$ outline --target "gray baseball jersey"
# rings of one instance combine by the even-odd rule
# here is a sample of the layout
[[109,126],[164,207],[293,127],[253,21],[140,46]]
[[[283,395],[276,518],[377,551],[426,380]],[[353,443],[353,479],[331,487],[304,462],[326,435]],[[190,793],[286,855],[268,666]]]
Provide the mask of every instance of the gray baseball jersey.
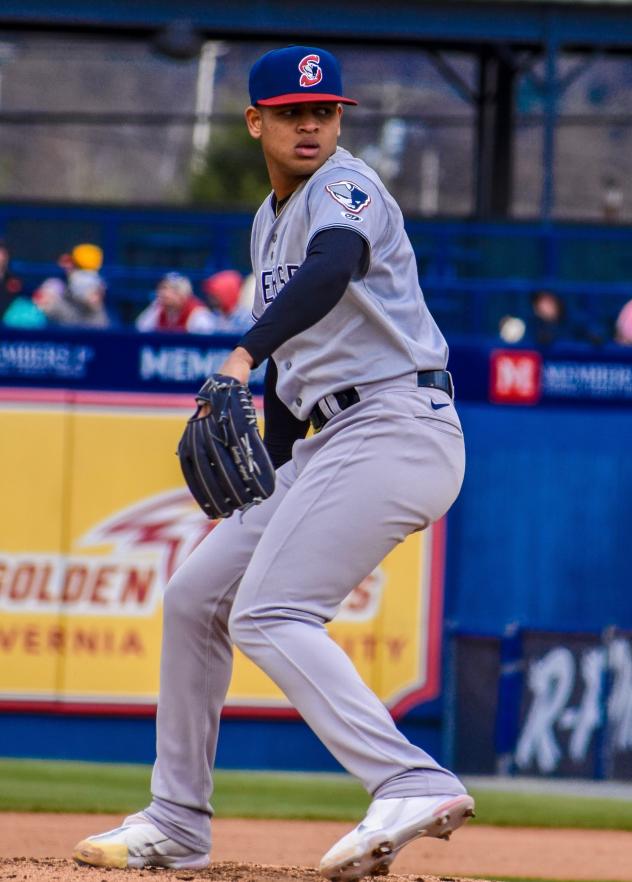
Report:
[[326,395],[348,387],[388,379],[421,370],[445,369],[447,361],[447,346],[426,305],[419,284],[415,257],[404,227],[401,211],[374,171],[340,147],[322,167],[293,193],[277,218],[269,199],[260,207],[253,224],[251,255],[256,284],[253,314],[257,320],[303,262],[310,242],[320,230],[335,227],[352,228],[367,241],[370,257],[368,269],[362,278],[352,279],[340,301],[322,320],[278,348],[273,356],[278,368],[277,395],[296,416],[306,420],[315,403]]

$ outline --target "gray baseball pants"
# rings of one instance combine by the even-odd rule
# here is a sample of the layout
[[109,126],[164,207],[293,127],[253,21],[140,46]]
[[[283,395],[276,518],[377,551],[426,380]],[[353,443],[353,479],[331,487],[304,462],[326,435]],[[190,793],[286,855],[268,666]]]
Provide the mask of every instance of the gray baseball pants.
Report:
[[[375,796],[384,797],[463,793],[460,781],[399,732],[382,703],[363,682],[346,654],[328,635],[324,624],[334,617],[343,599],[406,536],[443,516],[460,490],[464,468],[464,443],[456,411],[446,393],[416,386],[415,374],[360,387],[361,402],[333,417],[318,434],[294,444],[293,458],[277,471],[277,488],[268,500],[219,524],[179,568],[166,588],[157,726],[157,757],[152,778],[152,803],[145,812],[168,836],[198,852],[210,849],[209,803],[220,716],[231,676],[233,644],[237,646],[270,676],[337,760]],[[430,402],[449,405],[434,411]]]

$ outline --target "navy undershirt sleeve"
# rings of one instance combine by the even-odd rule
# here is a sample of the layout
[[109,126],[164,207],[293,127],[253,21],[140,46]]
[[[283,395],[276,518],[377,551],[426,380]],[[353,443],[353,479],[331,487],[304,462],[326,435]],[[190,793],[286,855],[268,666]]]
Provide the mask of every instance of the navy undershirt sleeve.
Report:
[[277,370],[274,360],[270,357],[267,364],[264,385],[264,443],[276,470],[291,457],[292,446],[297,439],[305,437],[310,422],[297,419],[276,394]]
[[307,251],[305,260],[251,329],[240,340],[238,345],[246,349],[254,360],[256,366],[288,340],[312,326],[327,315],[342,297],[351,279],[361,278],[367,272],[369,259],[369,245],[359,233],[347,228],[337,227],[323,230],[314,237]]

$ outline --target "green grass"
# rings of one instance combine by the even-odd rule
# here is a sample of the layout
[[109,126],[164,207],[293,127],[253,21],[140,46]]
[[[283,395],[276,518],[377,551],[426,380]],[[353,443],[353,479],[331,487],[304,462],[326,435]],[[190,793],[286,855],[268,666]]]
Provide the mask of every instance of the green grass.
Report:
[[124,812],[134,810],[146,803],[151,768],[143,765],[119,765],[21,760],[0,760],[0,811],[99,812]]
[[588,829],[632,830],[632,802],[616,799],[549,794],[521,793],[512,793],[482,790],[478,791],[473,790],[472,794],[476,800],[478,821],[489,825],[508,826],[522,826],[555,828],[566,827]]
[[[148,803],[151,767],[146,765],[125,765],[19,760],[0,760],[0,811],[101,812],[123,813],[137,810]],[[345,776],[216,771],[215,790],[212,803],[217,814],[226,817],[329,819],[351,820],[362,815],[368,803],[368,797],[360,785]]]
[[[151,767],[144,765],[121,765],[21,760],[0,760],[0,811],[107,812],[122,814],[135,811],[147,804]],[[345,776],[217,771],[215,779],[215,792],[212,802],[218,817],[323,819],[354,821],[363,816],[369,799],[359,784]],[[632,803],[621,800],[586,797],[497,792],[482,790],[472,792],[477,802],[477,823],[505,826],[567,827],[590,829],[632,830]]]

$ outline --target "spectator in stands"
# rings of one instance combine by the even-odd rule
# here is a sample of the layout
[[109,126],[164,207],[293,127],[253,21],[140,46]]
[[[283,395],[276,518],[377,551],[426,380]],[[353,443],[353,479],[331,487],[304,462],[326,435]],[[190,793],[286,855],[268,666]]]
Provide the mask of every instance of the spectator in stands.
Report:
[[59,266],[63,269],[67,276],[72,272],[76,270],[83,270],[100,273],[103,262],[103,250],[98,246],[91,243],[82,243],[77,245],[68,253],[63,253],[58,259]]
[[11,256],[7,243],[0,239],[0,315],[4,317],[7,310],[16,298],[20,296],[23,286],[21,280],[12,273],[10,268]]
[[202,282],[202,289],[213,312],[216,319],[216,330],[228,333],[232,332],[242,334],[252,326],[253,322],[250,309],[243,307],[241,297],[245,282],[239,272],[231,270],[226,270],[214,274]]
[[160,282],[157,287],[154,301],[136,318],[136,328],[140,331],[162,331],[204,333],[209,334],[217,329],[217,320],[208,307],[200,300],[193,295],[191,283],[188,278],[178,273],[173,272],[167,274]]
[[510,343],[522,343],[546,347],[559,342],[584,342],[599,345],[605,341],[604,330],[600,323],[581,309],[569,310],[560,295],[547,289],[534,291],[530,300],[530,313],[524,317],[506,315],[501,318],[499,324],[499,334],[504,341]]
[[56,278],[50,278],[44,281],[34,293],[33,301],[46,317],[49,324],[90,328],[104,328],[110,325],[110,319],[105,308],[105,284],[97,271],[82,269],[74,269],[68,273],[68,285]]
[[621,309],[615,323],[615,341],[621,345],[632,345],[632,298]]
[[549,345],[562,337],[566,337],[565,307],[561,298],[553,292],[546,290],[538,290],[532,295],[530,301],[530,313],[523,317],[508,315],[501,317],[499,325],[499,331],[501,338],[507,342],[514,343],[522,341],[533,343],[543,346]]
[[31,298],[18,296],[12,302],[4,314],[2,321],[5,326],[16,328],[26,329],[43,328],[48,324],[45,314],[39,309]]
[[564,338],[569,339],[566,309],[565,305],[560,295],[548,290],[539,290],[532,295],[531,302],[532,314],[531,318],[532,332],[532,337],[538,345],[546,346]]

